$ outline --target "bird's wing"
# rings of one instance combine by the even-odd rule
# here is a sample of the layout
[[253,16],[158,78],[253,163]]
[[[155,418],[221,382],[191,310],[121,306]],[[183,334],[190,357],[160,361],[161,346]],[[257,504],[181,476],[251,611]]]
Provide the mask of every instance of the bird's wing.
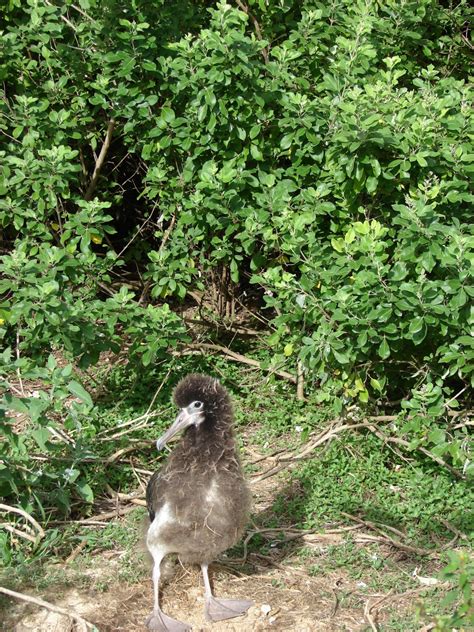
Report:
[[150,521],[153,521],[157,509],[161,506],[164,501],[164,495],[162,489],[162,483],[161,472],[158,471],[153,474],[148,483],[146,491],[146,500]]

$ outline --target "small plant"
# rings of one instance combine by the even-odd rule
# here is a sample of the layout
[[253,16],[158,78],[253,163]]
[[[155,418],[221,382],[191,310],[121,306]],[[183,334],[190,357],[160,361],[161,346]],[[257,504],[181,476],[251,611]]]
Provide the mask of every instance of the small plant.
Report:
[[449,559],[448,565],[443,568],[440,574],[440,579],[447,580],[454,585],[441,602],[441,607],[446,608],[455,609],[450,615],[442,615],[435,617],[435,628],[436,632],[450,632],[454,629],[465,630],[474,628],[474,595],[473,591],[474,579],[474,560],[468,551],[452,551],[448,553]]

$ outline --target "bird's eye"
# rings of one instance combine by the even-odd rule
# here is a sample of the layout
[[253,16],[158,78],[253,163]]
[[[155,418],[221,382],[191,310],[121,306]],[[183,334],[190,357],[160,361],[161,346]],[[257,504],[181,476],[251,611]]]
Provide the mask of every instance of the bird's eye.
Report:
[[203,402],[199,401],[196,401],[192,403],[192,407],[196,410],[199,410],[203,408]]

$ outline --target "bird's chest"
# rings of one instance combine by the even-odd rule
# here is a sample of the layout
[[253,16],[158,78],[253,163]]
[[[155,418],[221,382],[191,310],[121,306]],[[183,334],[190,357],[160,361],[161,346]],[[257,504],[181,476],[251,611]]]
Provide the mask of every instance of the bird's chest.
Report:
[[219,485],[217,478],[204,481],[195,481],[194,484],[189,484],[185,481],[167,490],[162,506],[156,513],[154,521],[157,531],[169,526],[176,526],[186,527],[204,522],[211,515],[226,506],[226,502]]
[[233,518],[226,499],[222,494],[217,480],[213,479],[207,485],[195,490],[192,496],[186,493],[186,489],[174,490],[172,494],[166,494],[163,504],[156,513],[147,535],[147,541],[149,548],[157,547],[168,552],[177,552],[181,553],[192,550],[203,550],[216,539],[221,540],[223,536],[233,526]]

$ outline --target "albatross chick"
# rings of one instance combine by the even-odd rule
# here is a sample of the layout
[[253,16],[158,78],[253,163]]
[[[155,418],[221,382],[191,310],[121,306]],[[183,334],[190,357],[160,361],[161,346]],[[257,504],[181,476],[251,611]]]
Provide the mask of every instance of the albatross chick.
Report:
[[153,558],[154,609],[147,621],[148,629],[154,632],[188,632],[191,626],[163,614],[159,604],[160,564],[165,555],[176,553],[182,562],[195,563],[201,566],[205,591],[205,615],[208,620],[217,621],[236,617],[245,613],[253,602],[248,600],[218,599],[213,596],[208,575],[208,565],[215,557],[239,541],[249,515],[250,495],[242,470],[233,433],[233,415],[230,397],[219,381],[205,375],[191,374],[180,381],[174,392],[174,400],[180,411],[174,423],[156,443],[159,451],[176,433],[183,432],[181,440],[169,457],[164,467],[152,476],[147,487],[147,505],[151,523],[147,535],[147,546]]

